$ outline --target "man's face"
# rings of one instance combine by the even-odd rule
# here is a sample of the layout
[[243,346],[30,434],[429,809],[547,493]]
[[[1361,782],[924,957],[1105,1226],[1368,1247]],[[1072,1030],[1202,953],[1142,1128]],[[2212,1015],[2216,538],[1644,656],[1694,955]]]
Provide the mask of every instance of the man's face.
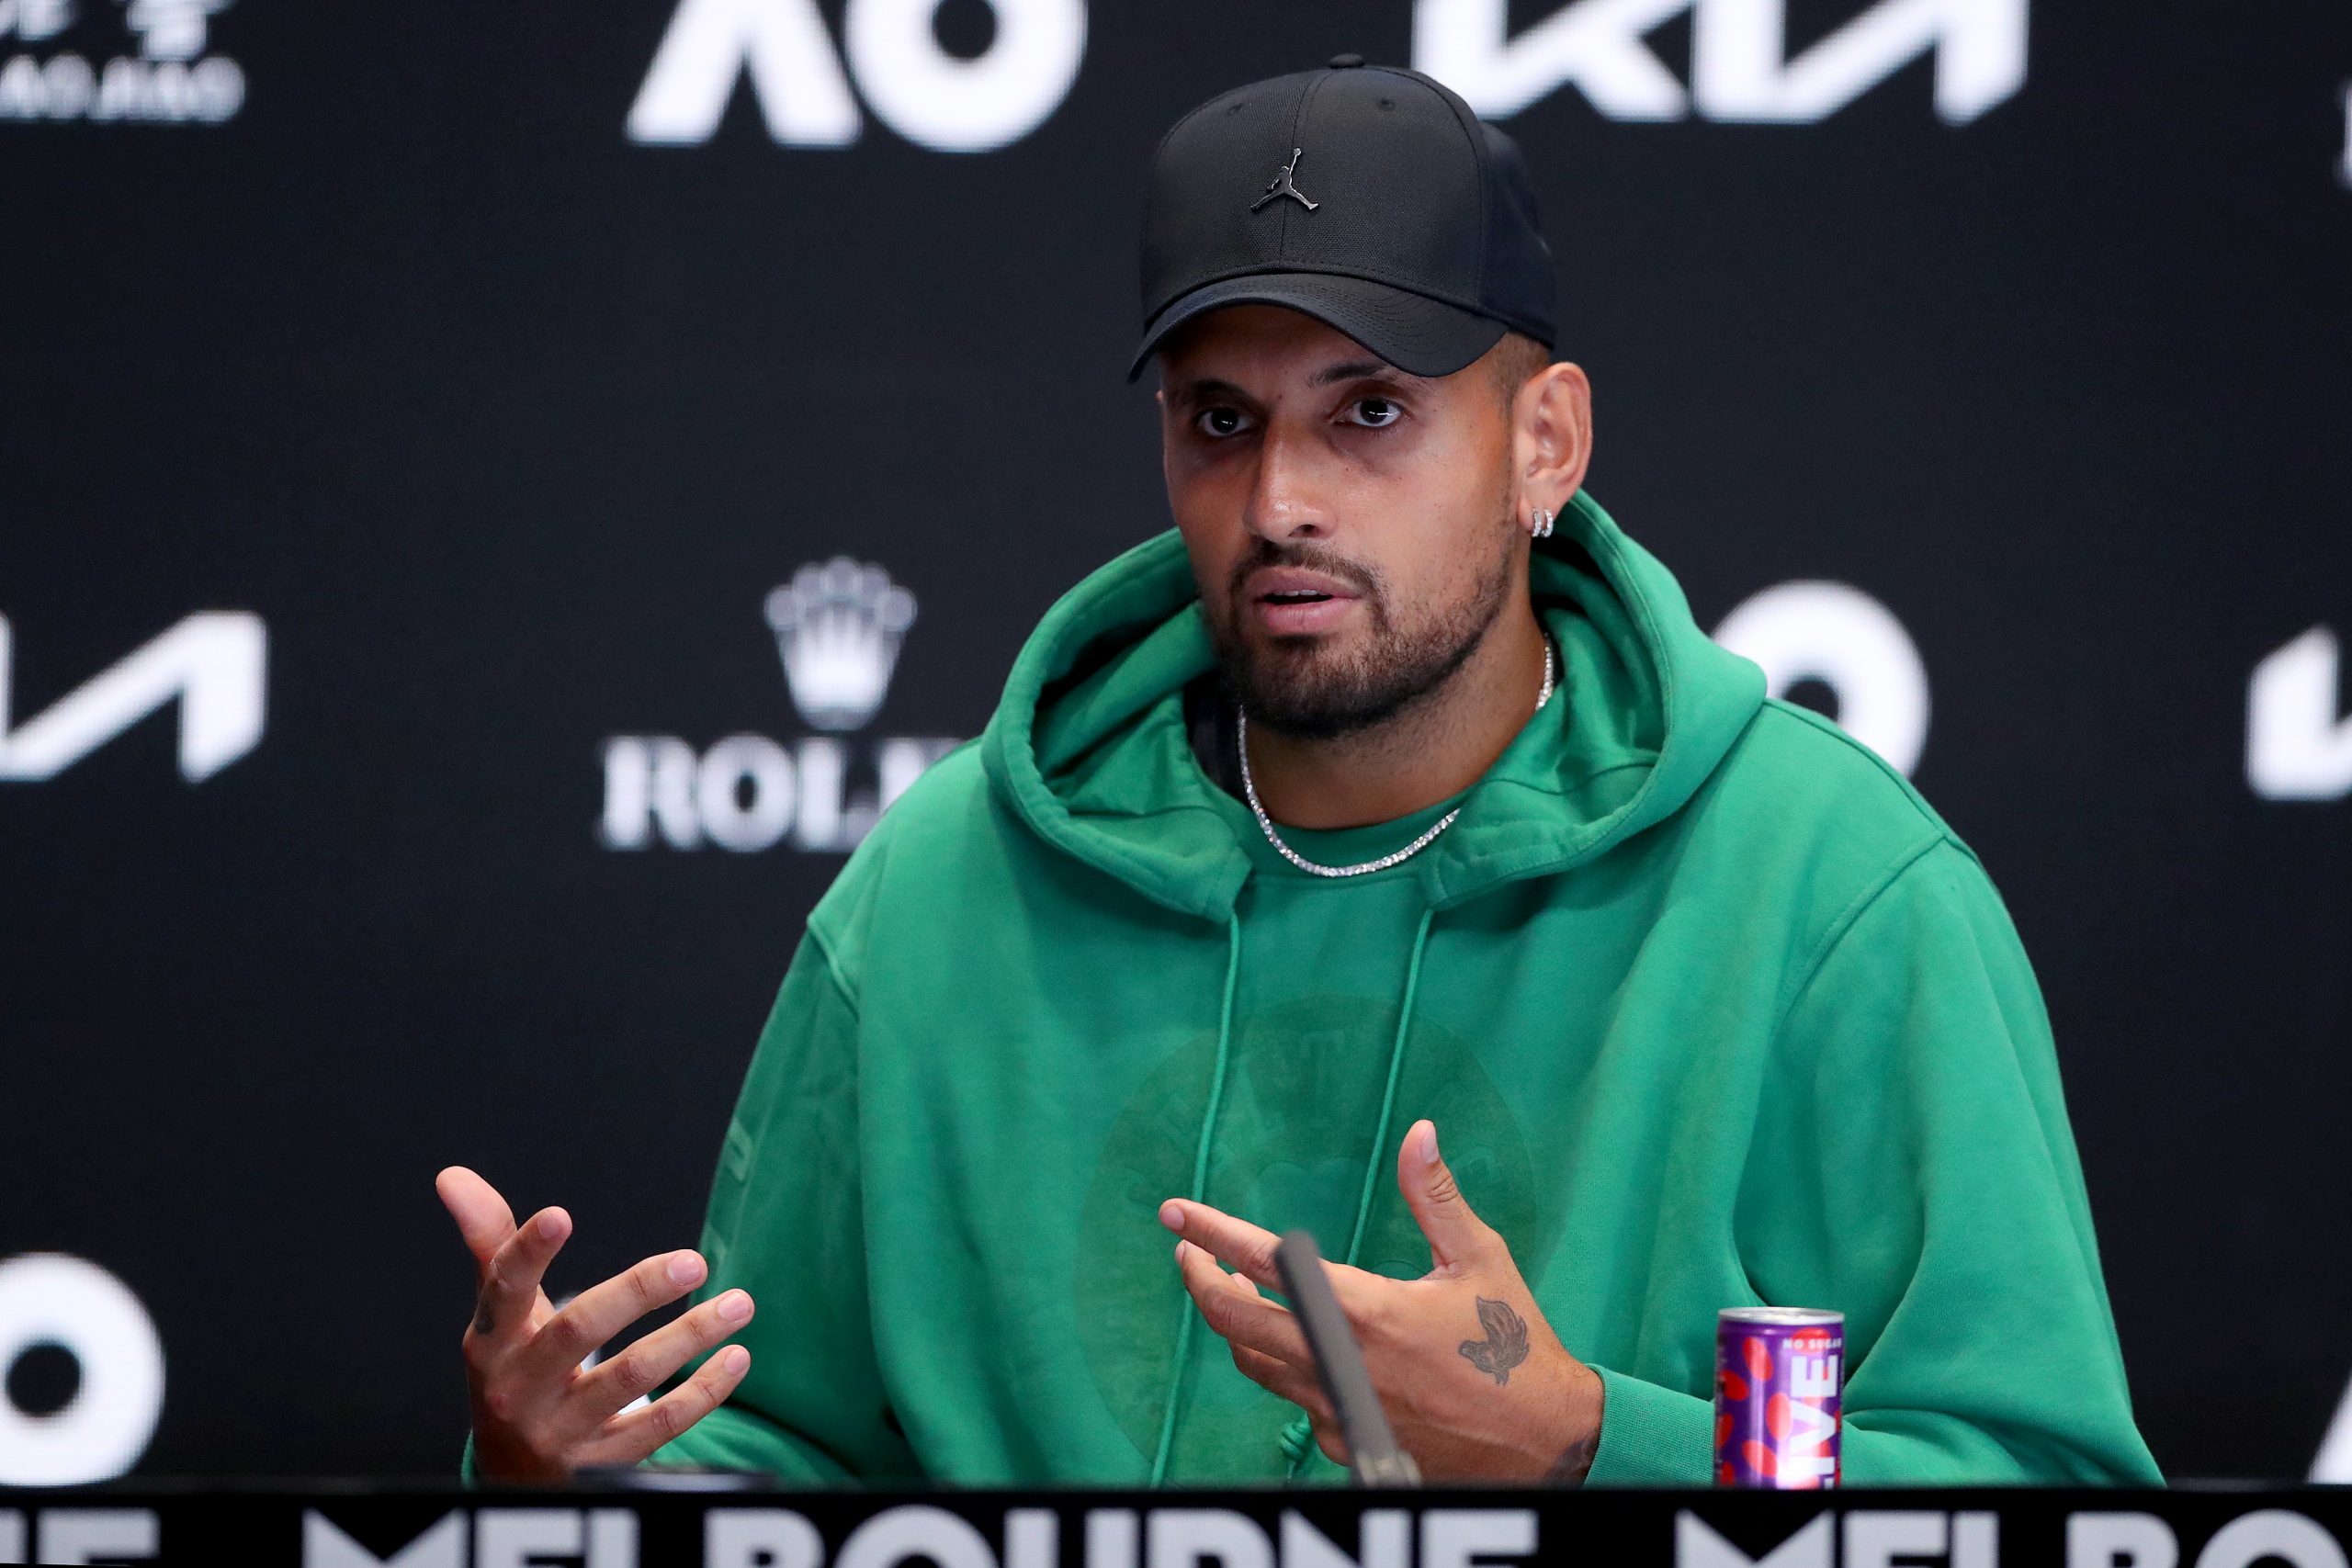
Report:
[[1439,685],[1476,649],[1524,571],[1509,476],[1512,447],[1509,412],[1484,361],[1439,379],[1405,374],[1321,321],[1282,307],[1247,303],[1209,311],[1170,338],[1161,352],[1163,465],[1173,517],[1187,547],[1222,671],[1253,721],[1300,737],[1329,738],[1375,724]]

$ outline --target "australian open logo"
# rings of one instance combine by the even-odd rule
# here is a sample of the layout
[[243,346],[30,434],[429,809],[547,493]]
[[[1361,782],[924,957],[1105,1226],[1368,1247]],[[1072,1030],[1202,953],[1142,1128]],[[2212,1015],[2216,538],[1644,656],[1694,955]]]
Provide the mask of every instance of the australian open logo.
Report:
[[761,852],[786,841],[804,852],[845,852],[862,840],[883,810],[958,740],[949,738],[864,735],[886,704],[901,648],[916,618],[916,598],[879,566],[842,557],[802,567],[766,596],[765,614],[791,704],[809,733],[782,739],[746,730],[698,747],[681,736],[656,734],[615,735],[604,742],[601,840],[616,850],[719,848],[739,852]]
[[245,76],[235,60],[213,49],[211,20],[231,0],[0,0],[0,121],[59,121],[217,125],[231,119],[244,104]]

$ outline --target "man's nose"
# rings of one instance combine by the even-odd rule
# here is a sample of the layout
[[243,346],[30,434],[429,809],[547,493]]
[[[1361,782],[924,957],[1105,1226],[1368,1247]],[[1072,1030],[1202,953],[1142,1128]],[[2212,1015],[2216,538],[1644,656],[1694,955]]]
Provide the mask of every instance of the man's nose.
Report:
[[1272,542],[1327,537],[1331,529],[1331,517],[1320,497],[1316,461],[1308,442],[1299,436],[1270,426],[1260,445],[1257,469],[1242,519],[1248,530]]

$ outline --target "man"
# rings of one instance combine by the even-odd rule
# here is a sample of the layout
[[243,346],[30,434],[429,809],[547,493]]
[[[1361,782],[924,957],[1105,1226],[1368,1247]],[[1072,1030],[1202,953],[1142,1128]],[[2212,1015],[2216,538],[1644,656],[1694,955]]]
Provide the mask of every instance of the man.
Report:
[[[1027,641],[988,729],[896,804],[809,918],[727,1132],[701,1251],[653,1258],[554,1313],[537,1283],[571,1223],[549,1209],[521,1228],[481,1178],[453,1168],[439,1184],[484,1276],[467,1344],[480,1471],[518,1479],[644,1458],[767,1469],[793,1480],[1148,1483],[1334,1478],[1346,1454],[1270,1266],[1273,1235],[1301,1225],[1317,1235],[1400,1439],[1431,1481],[1707,1482],[1715,1313],[1729,1305],[1830,1306],[1846,1314],[1845,1475],[1852,1483],[2160,1480],[2135,1427],[2044,1012],[2009,916],[1973,854],[1902,777],[1828,722],[1764,694],[1762,673],[1700,632],[1672,576],[1581,491],[1592,435],[1586,376],[1552,357],[1554,269],[1514,147],[1430,78],[1340,56],[1328,67],[1227,92],[1179,122],[1156,154],[1144,238],[1145,361],[1159,358],[1165,479],[1176,525],[1086,578]],[[590,1371],[577,1363],[639,1314],[700,1287],[696,1307]],[[628,1406],[702,1356],[699,1369],[647,1406]]]

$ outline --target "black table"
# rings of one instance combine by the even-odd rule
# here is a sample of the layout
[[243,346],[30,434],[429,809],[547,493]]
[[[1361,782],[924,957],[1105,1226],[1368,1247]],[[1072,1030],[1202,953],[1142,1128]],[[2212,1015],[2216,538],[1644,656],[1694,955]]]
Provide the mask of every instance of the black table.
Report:
[[2352,1488],[2204,1484],[2164,1490],[1972,1489],[1761,1494],[1667,1490],[1351,1491],[1317,1487],[1144,1492],[950,1489],[922,1493],[786,1492],[740,1478],[645,1473],[557,1491],[366,1483],[126,1484],[58,1492],[0,1492],[0,1562],[145,1561],[398,1568],[628,1568],[636,1563],[752,1568],[1470,1568],[1525,1562],[1693,1568],[2335,1568],[2352,1564]]

